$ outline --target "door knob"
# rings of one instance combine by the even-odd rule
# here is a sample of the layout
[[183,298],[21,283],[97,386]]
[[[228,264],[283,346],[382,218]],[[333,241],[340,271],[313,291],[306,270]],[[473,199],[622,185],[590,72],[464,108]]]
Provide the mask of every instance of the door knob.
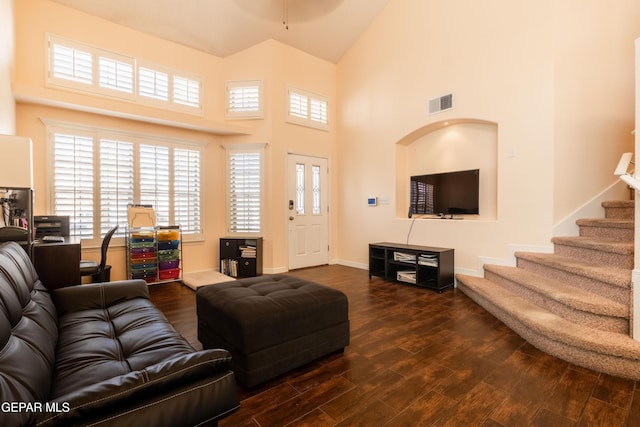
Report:
[[289,218],[290,221],[293,221],[294,219],[293,215],[292,217],[291,215]]

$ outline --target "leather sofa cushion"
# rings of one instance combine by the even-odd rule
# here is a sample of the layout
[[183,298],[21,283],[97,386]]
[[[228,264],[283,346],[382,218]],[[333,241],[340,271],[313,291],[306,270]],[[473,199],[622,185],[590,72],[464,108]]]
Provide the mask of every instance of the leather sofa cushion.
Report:
[[[227,369],[232,357],[226,350],[214,349],[187,354],[169,359],[142,369],[72,390],[67,394],[59,396],[54,400],[68,403],[71,411],[44,415],[38,421],[45,424],[58,425],[75,425],[75,423],[86,423],[98,414],[125,412],[133,405],[151,405],[153,396],[161,396],[168,390],[175,390],[176,395],[190,393],[199,382],[205,384],[218,381],[235,383],[233,374]],[[237,406],[237,397],[233,394],[226,395],[219,393],[211,396],[215,401],[199,403],[210,406],[231,407]],[[192,425],[186,419],[189,414],[183,414],[185,425]],[[171,405],[171,401],[165,401],[162,405]],[[144,419],[145,423],[149,423],[150,419]]]
[[[2,371],[0,378],[0,395],[5,402],[43,402],[48,400],[51,383],[51,372],[54,364],[57,337],[56,310],[46,288],[41,284],[27,255],[19,245],[12,243],[3,247],[3,254],[0,258],[0,364]],[[28,415],[18,414],[24,418]]]
[[[54,299],[60,310],[58,325],[59,335],[51,398],[56,399],[80,389],[116,377],[145,369],[150,366],[176,357],[185,356],[195,351],[187,341],[175,331],[162,314],[144,295],[149,293],[145,281],[139,281],[138,289],[131,290],[131,283],[119,282],[86,285],[59,289],[54,292]],[[80,307],[79,311],[71,311],[71,307]]]

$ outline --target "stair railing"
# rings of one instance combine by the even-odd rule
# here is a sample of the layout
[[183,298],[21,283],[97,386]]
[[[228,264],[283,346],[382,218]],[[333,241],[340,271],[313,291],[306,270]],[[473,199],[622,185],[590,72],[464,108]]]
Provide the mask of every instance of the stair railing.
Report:
[[621,180],[631,187],[637,191],[640,191],[640,179],[636,176],[634,171],[628,173],[627,170],[630,164],[635,164],[631,160],[633,156],[633,152],[627,152],[623,153],[615,170],[614,175],[618,176]]

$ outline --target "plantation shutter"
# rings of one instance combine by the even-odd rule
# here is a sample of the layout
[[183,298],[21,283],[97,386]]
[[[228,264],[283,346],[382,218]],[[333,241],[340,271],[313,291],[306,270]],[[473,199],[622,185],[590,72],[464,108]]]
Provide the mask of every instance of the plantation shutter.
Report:
[[199,150],[183,149],[175,149],[174,154],[174,215],[176,224],[180,224],[184,233],[201,233],[201,185],[200,181],[201,167],[201,158]]
[[141,144],[139,151],[139,172],[140,180],[139,185],[140,203],[144,205],[153,205],[156,215],[156,220],[158,225],[170,225],[170,165],[169,148],[165,146],[157,146]]
[[200,83],[199,81],[178,76],[173,76],[173,101],[176,103],[193,107],[200,107]]
[[114,90],[130,94],[133,94],[134,81],[133,64],[131,63],[120,61],[114,58],[110,58],[103,56],[99,56],[99,87]]
[[85,51],[69,46],[64,45],[57,43],[53,43],[53,52],[52,67],[53,77],[91,85],[93,81],[93,60],[91,52]]
[[244,82],[227,82],[227,114],[232,117],[262,117],[261,96],[261,82],[252,83]]
[[70,234],[84,238],[93,238],[94,197],[94,167],[93,138],[89,137],[77,136],[61,133],[54,133],[53,159],[54,163],[53,190],[53,204],[56,215],[68,215],[70,219]]
[[139,95],[159,100],[167,101],[169,98],[168,89],[169,91],[169,74],[143,67],[139,67],[138,72],[138,91]]
[[311,97],[310,106],[310,120],[325,124],[327,123],[327,103],[328,102],[312,98]]
[[229,209],[229,232],[234,233],[259,233],[261,229],[261,196],[262,186],[261,179],[262,155],[261,151],[230,151],[228,155]]
[[[103,139],[100,142],[100,228],[101,236],[105,235],[108,230],[118,225],[123,225],[127,223],[127,205],[134,202],[134,143]],[[125,230],[120,230],[119,234],[123,234]]]
[[308,116],[308,101],[307,96],[291,91],[290,90],[289,97],[289,114],[292,116],[306,119]]

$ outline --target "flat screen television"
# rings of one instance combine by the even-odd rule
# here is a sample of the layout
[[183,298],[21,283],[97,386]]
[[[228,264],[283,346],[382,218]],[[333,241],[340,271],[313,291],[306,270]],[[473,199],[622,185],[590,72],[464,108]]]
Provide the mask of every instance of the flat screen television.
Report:
[[410,209],[408,214],[419,214],[448,215],[479,214],[479,169],[467,170],[415,176],[411,177]]

